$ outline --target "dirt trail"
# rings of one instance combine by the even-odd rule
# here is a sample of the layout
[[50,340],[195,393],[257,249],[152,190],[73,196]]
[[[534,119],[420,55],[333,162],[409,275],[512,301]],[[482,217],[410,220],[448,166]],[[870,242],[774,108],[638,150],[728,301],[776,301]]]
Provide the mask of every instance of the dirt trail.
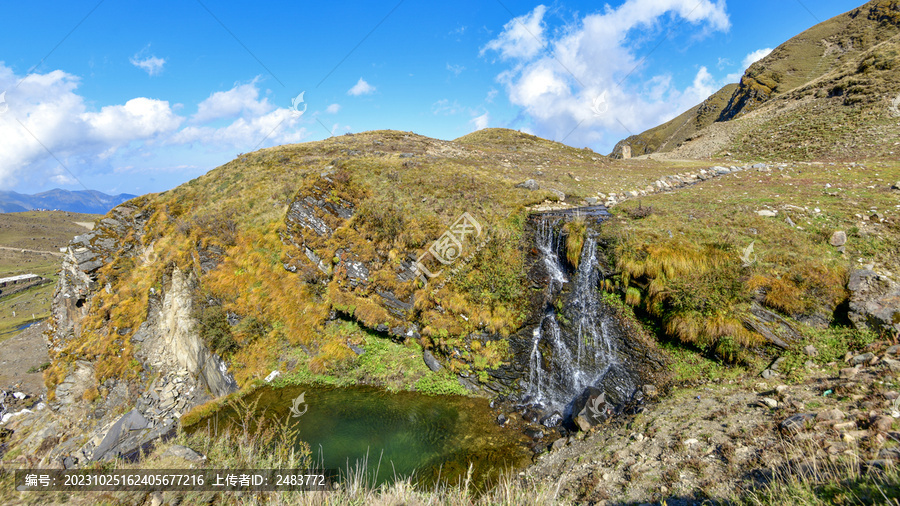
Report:
[[0,250],[5,250],[17,252],[22,252],[40,254],[47,254],[61,257],[65,255],[59,252],[45,251],[20,248],[4,246],[0,246]]

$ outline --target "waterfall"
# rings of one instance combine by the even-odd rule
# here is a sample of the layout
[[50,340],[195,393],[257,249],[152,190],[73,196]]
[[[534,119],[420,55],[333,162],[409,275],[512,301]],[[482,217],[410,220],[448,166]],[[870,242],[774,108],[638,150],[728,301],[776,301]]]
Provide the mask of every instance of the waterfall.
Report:
[[599,273],[595,238],[590,228],[582,250],[579,265],[576,269],[561,260],[560,253],[562,238],[559,230],[566,217],[552,216],[540,216],[536,225],[535,240],[548,281],[545,291],[546,306],[538,324],[533,330],[529,366],[528,383],[525,389],[525,398],[529,403],[538,405],[547,413],[555,411],[570,417],[574,401],[589,387],[596,387],[619,399],[627,398],[636,388],[635,382],[616,352],[617,343],[611,330],[618,326],[609,324],[610,312],[604,311],[599,296]]

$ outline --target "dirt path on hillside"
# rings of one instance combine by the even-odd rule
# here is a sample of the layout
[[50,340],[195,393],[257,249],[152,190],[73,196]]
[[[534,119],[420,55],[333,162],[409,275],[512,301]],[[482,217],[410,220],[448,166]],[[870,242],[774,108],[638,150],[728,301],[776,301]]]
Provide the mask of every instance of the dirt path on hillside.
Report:
[[47,254],[61,257],[65,255],[59,252],[45,251],[28,249],[3,246],[0,246],[0,250],[7,250],[17,252],[22,252],[40,254]]

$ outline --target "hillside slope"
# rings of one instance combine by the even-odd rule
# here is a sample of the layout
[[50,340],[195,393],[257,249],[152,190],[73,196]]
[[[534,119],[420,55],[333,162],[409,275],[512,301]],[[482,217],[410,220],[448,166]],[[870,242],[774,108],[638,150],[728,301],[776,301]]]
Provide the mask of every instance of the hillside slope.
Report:
[[[771,54],[750,66],[727,102],[713,121],[689,110],[679,121],[703,126],[691,135],[680,135],[673,121],[622,141],[616,148],[628,143],[637,154],[653,152],[671,153],[672,157],[700,158],[721,155],[727,152],[747,158],[785,158],[800,159],[872,157],[892,157],[899,139],[896,127],[900,92],[900,4],[895,0],[873,0],[860,7],[821,23],[778,46]],[[722,90],[709,99],[721,100]]]

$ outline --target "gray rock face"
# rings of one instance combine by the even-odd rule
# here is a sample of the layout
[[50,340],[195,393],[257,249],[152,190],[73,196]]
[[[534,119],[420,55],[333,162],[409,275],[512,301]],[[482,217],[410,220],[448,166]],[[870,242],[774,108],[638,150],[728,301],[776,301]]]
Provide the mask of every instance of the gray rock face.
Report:
[[92,460],[96,461],[118,456],[134,448],[129,448],[128,445],[124,445],[126,439],[141,439],[133,437],[143,433],[150,425],[149,421],[137,410],[132,410],[124,415],[110,427],[102,441],[93,449]]
[[423,360],[430,370],[436,372],[442,369],[442,365],[437,360],[429,350],[423,350]]
[[900,284],[887,277],[867,269],[851,270],[848,286],[850,293],[850,309],[849,316],[851,320],[859,330],[867,327],[877,331],[885,331],[891,333],[900,332]]

